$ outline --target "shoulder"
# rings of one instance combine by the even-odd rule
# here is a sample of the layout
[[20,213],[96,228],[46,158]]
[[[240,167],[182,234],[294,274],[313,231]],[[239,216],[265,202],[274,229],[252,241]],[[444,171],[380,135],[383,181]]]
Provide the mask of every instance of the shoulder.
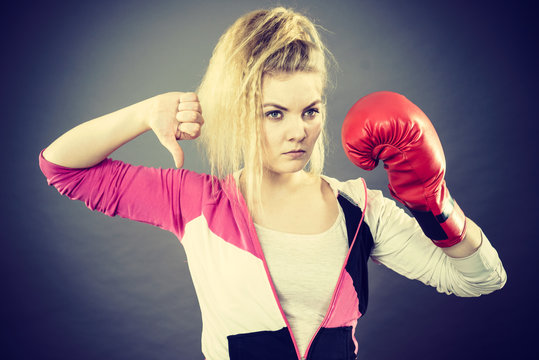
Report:
[[364,179],[360,177],[361,178],[352,179],[344,181],[325,175],[321,175],[321,178],[327,182],[330,186],[335,194],[335,195],[342,194],[351,198],[356,202],[364,197],[366,186]]
[[333,190],[335,195],[341,195],[347,197],[347,198],[363,208],[366,201],[370,203],[373,201],[377,203],[381,201],[384,197],[380,190],[370,189],[367,185],[364,179],[360,177],[343,181],[326,175],[320,175],[330,185]]

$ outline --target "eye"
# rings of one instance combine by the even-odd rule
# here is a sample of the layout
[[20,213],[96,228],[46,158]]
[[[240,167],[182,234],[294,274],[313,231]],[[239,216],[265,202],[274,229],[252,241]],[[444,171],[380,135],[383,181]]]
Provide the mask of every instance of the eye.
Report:
[[271,119],[281,119],[282,117],[282,112],[277,110],[273,110],[265,113],[265,116]]
[[309,119],[314,119],[319,113],[319,109],[315,108],[311,108],[304,112],[304,117],[308,118]]

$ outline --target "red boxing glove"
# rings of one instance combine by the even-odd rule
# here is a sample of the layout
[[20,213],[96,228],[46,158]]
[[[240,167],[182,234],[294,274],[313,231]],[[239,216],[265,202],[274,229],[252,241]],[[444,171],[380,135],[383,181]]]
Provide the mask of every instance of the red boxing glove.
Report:
[[450,195],[444,179],[445,169],[445,159],[440,141],[429,119],[416,105],[400,94],[384,91],[370,94],[357,101],[347,114],[342,127],[342,142],[346,155],[356,165],[369,171],[375,168],[381,159],[384,163],[384,167],[388,173],[389,187],[392,196],[407,207],[414,216],[425,234],[439,247],[451,247],[465,238],[466,218],[461,209]]

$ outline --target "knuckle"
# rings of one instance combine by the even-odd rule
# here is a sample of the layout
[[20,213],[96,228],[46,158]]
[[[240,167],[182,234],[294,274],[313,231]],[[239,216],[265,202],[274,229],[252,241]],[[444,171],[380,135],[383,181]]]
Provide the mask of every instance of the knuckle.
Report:
[[187,135],[192,139],[198,137],[200,133],[200,125],[197,123],[186,123],[181,126],[183,132]]
[[192,111],[201,113],[201,109],[199,103],[193,102],[183,102],[179,104],[178,109],[180,111]]
[[190,117],[188,112],[186,111],[183,111],[179,112],[177,116],[178,116],[178,121],[185,122],[190,120]]
[[180,129],[182,132],[186,132],[189,133],[191,131],[193,123],[183,123],[181,124],[180,125]]
[[180,100],[181,102],[198,101],[198,97],[197,97],[196,93],[192,92],[185,92],[180,96]]
[[179,121],[192,123],[194,122],[198,122],[199,114],[200,113],[190,110],[184,110],[180,112],[179,112],[177,116],[179,117]]

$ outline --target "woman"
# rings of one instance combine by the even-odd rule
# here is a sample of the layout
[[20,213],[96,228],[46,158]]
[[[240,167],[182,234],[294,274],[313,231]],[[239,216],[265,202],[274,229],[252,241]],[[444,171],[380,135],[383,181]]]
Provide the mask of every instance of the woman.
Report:
[[[438,213],[409,197],[411,184],[403,183],[393,154],[386,156],[392,193],[412,210],[418,221],[410,217],[378,191],[367,189],[362,179],[344,182],[322,175],[324,160],[325,89],[329,56],[313,24],[305,17],[290,10],[279,8],[250,12],[236,21],[224,34],[217,45],[204,78],[196,93],[172,93],[162,94],[79,125],[58,138],[40,154],[40,166],[49,183],[71,198],[84,201],[90,209],[149,223],[173,232],[184,245],[203,318],[202,350],[207,359],[356,359],[358,349],[354,334],[358,318],[366,312],[368,296],[367,262],[369,257],[406,276],[436,287],[441,292],[463,296],[479,296],[503,287],[506,277],[501,261],[479,227],[465,217],[451,199],[443,181],[443,161],[438,166],[442,173],[435,176],[436,192],[446,194],[436,205],[443,209]],[[183,152],[177,141],[202,138],[212,174],[198,174],[184,169],[157,169],[131,165],[106,158],[118,147],[151,129],[172,155],[178,168],[183,165]],[[406,112],[412,107],[404,98],[385,93],[374,95],[353,108],[343,127],[346,151],[354,163],[361,165],[364,148],[381,144],[363,145],[364,109],[388,109],[387,99]],[[443,240],[432,235],[429,213],[458,221],[442,221]],[[446,212],[448,202],[455,211]]]

